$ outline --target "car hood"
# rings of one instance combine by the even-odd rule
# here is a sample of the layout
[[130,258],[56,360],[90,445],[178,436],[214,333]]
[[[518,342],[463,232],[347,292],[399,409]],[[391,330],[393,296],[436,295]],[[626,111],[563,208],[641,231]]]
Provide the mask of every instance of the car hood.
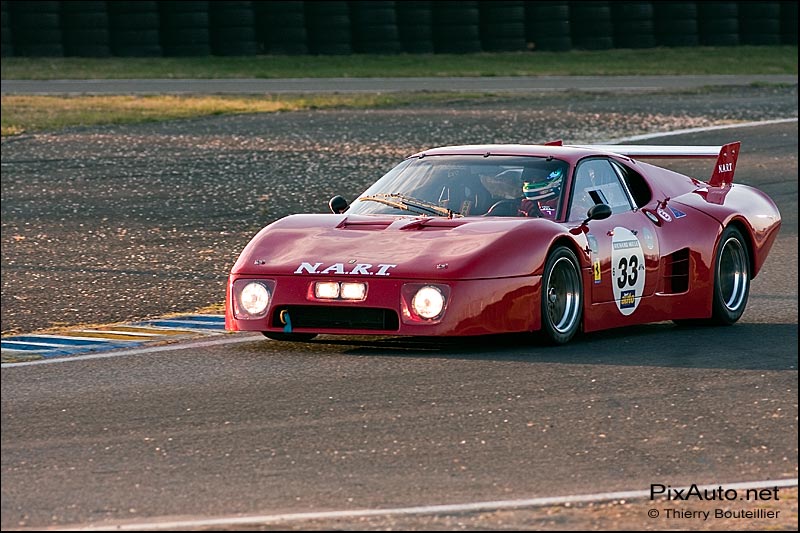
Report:
[[232,271],[235,275],[302,275],[387,277],[409,279],[474,279],[521,276],[541,273],[546,252],[556,237],[567,233],[566,227],[545,219],[511,218],[454,218],[360,215],[292,215],[267,226],[256,235],[242,252]]

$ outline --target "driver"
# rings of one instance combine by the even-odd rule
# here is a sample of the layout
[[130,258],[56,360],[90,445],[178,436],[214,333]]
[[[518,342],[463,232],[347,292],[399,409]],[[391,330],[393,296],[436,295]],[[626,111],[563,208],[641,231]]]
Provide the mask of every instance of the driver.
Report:
[[523,178],[523,198],[518,209],[518,216],[537,217],[555,219],[557,212],[557,207],[563,179],[563,169],[559,168],[552,171],[546,178],[538,180],[526,178]]

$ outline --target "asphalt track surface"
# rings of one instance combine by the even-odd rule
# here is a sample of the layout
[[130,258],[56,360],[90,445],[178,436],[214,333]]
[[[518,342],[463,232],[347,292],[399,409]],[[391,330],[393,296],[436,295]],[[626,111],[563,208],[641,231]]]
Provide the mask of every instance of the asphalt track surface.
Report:
[[341,93],[421,91],[504,92],[533,92],[575,90],[596,91],[654,91],[698,88],[710,86],[740,86],[758,83],[781,84],[797,84],[797,75],[704,75],[700,76],[536,76],[389,78],[304,78],[282,79],[185,79],[55,80],[2,80],[2,94],[176,94],[199,93],[237,94],[282,93]]
[[[644,489],[654,482],[676,486],[797,478],[797,123],[660,137],[659,144],[721,144],[735,137],[744,143],[736,178],[765,190],[779,204],[785,222],[763,272],[753,281],[748,308],[741,322],[729,328],[680,328],[663,323],[583,336],[563,348],[545,348],[506,338],[436,344],[367,337],[323,337],[311,343],[278,343],[254,335],[233,344],[2,369],[2,528],[40,528],[336,510],[368,509],[529,498]],[[207,146],[220,141],[232,123],[272,119],[241,117],[190,121],[188,129],[215,132]],[[436,526],[431,516],[418,516],[403,524],[413,530]],[[57,143],[74,135],[99,135],[83,131],[47,139],[21,139],[17,143]],[[347,120],[348,114],[319,115],[325,126]],[[692,162],[684,170],[706,174],[705,165]],[[3,160],[19,156],[3,142]],[[570,518],[562,513],[556,525],[569,530]],[[503,527],[490,515],[481,528]],[[600,141],[590,131],[575,141]],[[482,114],[464,108],[463,114],[479,120]],[[159,131],[146,126],[121,133]],[[378,114],[383,124],[394,114]],[[102,158],[86,165],[106,165]]]

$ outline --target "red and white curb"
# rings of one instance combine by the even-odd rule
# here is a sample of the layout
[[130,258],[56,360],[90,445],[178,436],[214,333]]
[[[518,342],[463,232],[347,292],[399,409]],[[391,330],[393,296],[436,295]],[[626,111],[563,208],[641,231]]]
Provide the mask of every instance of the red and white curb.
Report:
[[224,315],[206,314],[189,314],[124,324],[107,325],[90,328],[77,328],[57,333],[43,333],[7,336],[0,339],[3,364],[46,359],[84,354],[94,352],[136,347],[149,343],[160,342],[199,337],[220,335],[226,333],[224,323]]

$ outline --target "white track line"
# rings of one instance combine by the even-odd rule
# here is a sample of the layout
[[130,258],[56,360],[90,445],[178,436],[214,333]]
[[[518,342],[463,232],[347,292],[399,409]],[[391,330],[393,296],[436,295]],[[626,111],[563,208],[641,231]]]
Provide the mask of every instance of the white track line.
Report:
[[[665,137],[669,136],[729,129],[762,126],[794,122],[798,122],[798,117],[793,118],[781,119],[741,123],[703,127],[675,130],[668,132],[664,132],[640,135],[616,139],[606,142],[609,144],[614,144]],[[597,143],[601,145],[606,143]]]
[[[99,527],[71,528],[62,530],[85,531],[134,530],[153,530],[172,529],[185,530],[208,527],[259,525],[288,522],[302,522],[313,520],[346,519],[381,516],[447,514],[490,511],[606,501],[650,498],[650,490],[641,490],[527,499],[523,500],[509,500],[382,509],[368,509],[345,511],[332,511],[297,513],[270,515],[257,515],[197,520],[173,521],[154,521],[110,525]],[[696,486],[700,491],[715,490],[721,486],[725,490],[731,489],[738,490],[784,487],[794,487],[798,485],[798,478],[789,479]],[[660,503],[666,501],[660,496],[652,501]],[[690,487],[676,487],[680,490],[688,491]]]

